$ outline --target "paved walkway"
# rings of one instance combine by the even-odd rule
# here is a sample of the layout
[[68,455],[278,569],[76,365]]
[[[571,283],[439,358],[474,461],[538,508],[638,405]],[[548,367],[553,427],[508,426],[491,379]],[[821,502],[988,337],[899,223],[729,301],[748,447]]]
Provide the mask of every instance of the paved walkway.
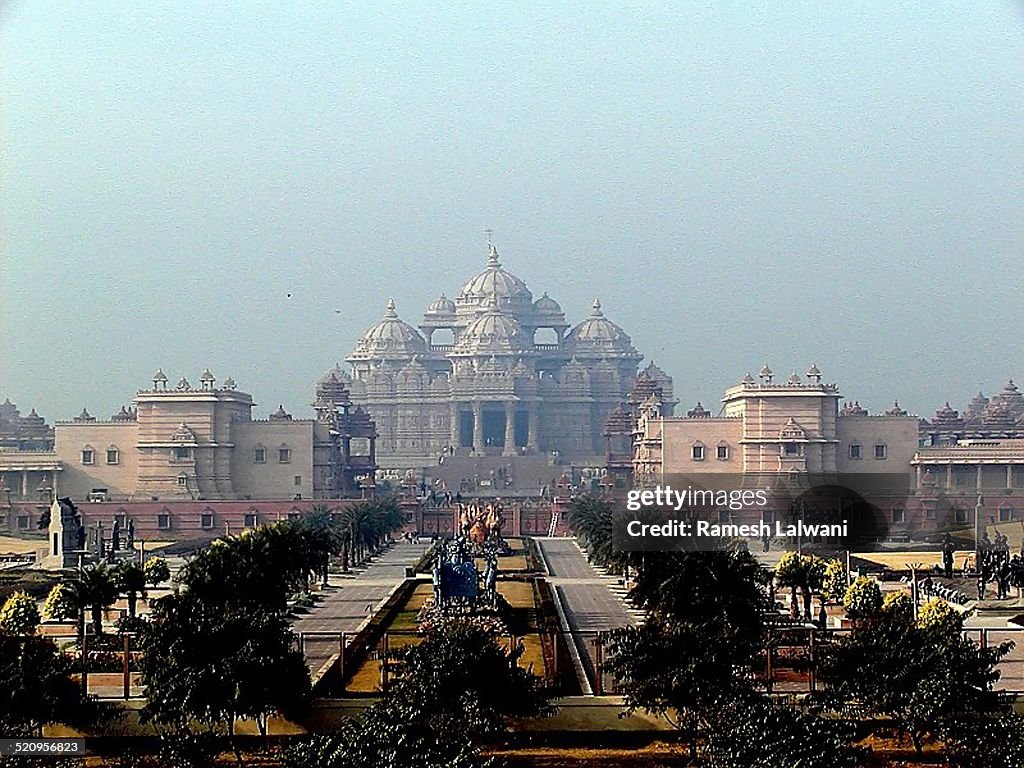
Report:
[[599,632],[636,624],[642,614],[628,606],[624,599],[625,591],[617,578],[595,569],[588,561],[573,538],[537,538],[538,543],[548,568],[548,580],[561,607],[564,620],[563,629],[569,632],[573,640],[576,653],[577,671],[583,690],[600,691],[597,679],[595,643]]
[[[340,633],[356,633],[378,608],[404,580],[406,567],[414,565],[429,548],[431,544],[401,541],[360,571],[350,575],[330,574],[326,591],[320,593],[324,599],[293,623],[293,629],[299,635],[311,674],[315,675],[330,658],[339,651]],[[329,633],[328,637],[302,637],[307,633]]]

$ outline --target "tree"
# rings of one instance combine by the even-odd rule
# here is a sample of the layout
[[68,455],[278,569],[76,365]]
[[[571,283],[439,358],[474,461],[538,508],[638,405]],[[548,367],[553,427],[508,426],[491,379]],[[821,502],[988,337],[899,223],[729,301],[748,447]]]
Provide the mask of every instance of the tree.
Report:
[[154,588],[170,580],[170,571],[166,560],[161,557],[150,557],[145,562],[143,568],[145,575],[145,582]]
[[780,586],[792,588],[794,599],[799,589],[803,596],[804,610],[804,616],[807,621],[811,621],[813,593],[822,588],[827,565],[825,560],[815,554],[800,554],[796,552],[786,552],[780,559],[776,568],[776,580]]
[[844,563],[836,558],[827,561],[824,572],[821,587],[821,596],[830,603],[840,603],[844,597],[848,584],[848,575]]
[[737,664],[750,665],[751,658],[738,657],[731,642],[735,635],[732,629],[717,621],[700,624],[685,622],[671,623],[652,614],[643,625],[611,631],[605,668],[611,672],[630,712],[638,709],[664,717],[683,737],[689,746],[691,760],[696,760],[698,741],[716,729],[724,714],[736,700],[749,700],[753,694],[752,680]]
[[393,655],[398,664],[396,680],[387,692],[387,703],[408,722],[422,722],[425,727],[443,737],[478,739],[504,729],[510,719],[537,716],[547,712],[547,696],[540,687],[540,679],[516,663],[521,651],[509,654],[498,643],[492,632],[469,620],[450,619],[435,626],[423,642],[396,650]]
[[94,720],[98,712],[91,700],[83,698],[79,684],[72,679],[72,661],[61,653],[51,639],[37,636],[19,636],[0,633],[0,733],[8,737],[23,735],[40,736],[43,725],[59,722],[75,725],[84,725]]
[[943,726],[942,737],[946,745],[949,763],[956,768],[975,768],[980,765],[989,768],[1020,768],[1024,763],[1024,717],[1017,714],[1004,714],[961,717],[952,719]]
[[213,730],[222,729],[233,736],[235,719],[253,718],[265,734],[267,717],[275,712],[294,713],[304,705],[310,693],[310,680],[303,656],[294,646],[291,630],[283,615],[234,611],[224,614],[221,604],[206,605],[200,595],[189,592],[181,595],[169,595],[157,601],[150,621],[143,626],[141,671],[147,704],[143,711],[145,722],[181,727],[191,718]]
[[753,695],[752,672],[762,645],[763,629],[762,611],[767,607],[766,575],[751,554],[730,542],[723,542],[718,550],[659,553],[647,553],[642,556],[631,597],[648,611],[645,624],[612,631],[605,668],[612,673],[630,711],[638,708],[665,717],[688,741],[692,760],[696,759],[698,742],[714,731],[733,700],[749,700]]
[[54,585],[50,591],[44,603],[43,614],[48,620],[63,621],[79,617],[80,608],[73,593],[73,589],[66,583],[61,582]]
[[511,719],[545,714],[548,710],[546,693],[539,688],[539,679],[516,665],[517,653],[509,654],[499,645],[493,633],[468,620],[453,619],[437,625],[420,644],[399,649],[391,655],[399,666],[396,680],[379,702],[367,710],[360,719],[347,721],[337,736],[314,738],[290,747],[284,765],[294,768],[482,768],[490,763],[480,756],[479,741],[505,729]]
[[824,699],[837,709],[849,701],[857,701],[876,714],[890,717],[901,731],[910,736],[919,754],[927,737],[936,735],[949,723],[968,714],[999,712],[1000,702],[992,687],[999,677],[995,663],[1014,646],[1007,643],[982,648],[963,635],[963,616],[951,610],[931,609],[917,622],[901,600],[890,600],[887,606],[865,613],[850,634],[820,649],[819,678],[829,686]]
[[629,560],[628,555],[614,552],[613,541],[613,506],[608,502],[585,493],[574,499],[567,513],[567,519],[571,528],[583,547],[587,550],[588,558],[592,562],[605,567],[620,568]]
[[284,763],[285,768],[484,768],[492,763],[482,757],[478,748],[462,738],[450,739],[441,736],[420,722],[403,721],[401,714],[383,703],[378,703],[368,709],[360,719],[350,719],[343,724],[338,735],[318,736],[289,745],[286,751]]
[[33,634],[40,621],[40,615],[35,599],[22,591],[16,591],[8,597],[0,611],[0,630],[13,634]]
[[843,604],[849,617],[853,619],[860,619],[873,616],[882,609],[883,599],[880,587],[876,580],[865,576],[859,576],[847,589],[844,597]]
[[68,582],[69,592],[81,611],[87,608],[91,611],[91,618],[94,634],[98,635],[102,634],[102,614],[104,609],[114,603],[118,593],[112,572],[102,563],[97,563],[86,567],[77,572]]
[[114,579],[117,589],[127,597],[128,611],[129,618],[135,619],[136,615],[137,601],[139,596],[145,597],[146,575],[143,568],[135,559],[122,561],[113,572]]
[[735,707],[729,714],[723,727],[714,731],[709,738],[707,766],[711,768],[747,768],[755,765],[761,768],[854,768],[863,765],[864,755],[849,746],[850,734],[845,732],[839,721],[826,719],[791,708],[776,706],[765,700],[757,700]]

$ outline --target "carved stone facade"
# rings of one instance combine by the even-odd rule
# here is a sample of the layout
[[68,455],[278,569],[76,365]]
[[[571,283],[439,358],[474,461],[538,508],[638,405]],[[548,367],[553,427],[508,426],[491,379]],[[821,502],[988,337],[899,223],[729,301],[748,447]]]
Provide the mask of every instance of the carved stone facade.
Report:
[[[627,334],[604,315],[600,302],[596,300],[588,317],[571,327],[557,302],[545,294],[535,301],[526,283],[503,268],[492,244],[484,270],[466,282],[454,300],[442,295],[429,306],[418,329],[400,319],[394,302],[389,300],[384,317],[364,333],[346,360],[351,365],[351,375],[336,366],[319,383],[333,376],[350,387],[353,401],[373,416],[378,430],[377,458],[382,468],[435,467],[444,456],[516,456],[550,454],[601,461],[604,454],[603,429],[609,414],[620,404],[635,384],[640,356]],[[660,372],[663,387],[671,400],[671,379]]]
[[56,422],[52,451],[0,451],[0,487],[10,508],[12,501],[47,501],[57,493],[77,501],[114,501],[344,498],[372,492],[376,467],[374,457],[376,431],[372,419],[359,408],[352,409],[346,386],[338,380],[317,388],[316,419],[294,419],[281,406],[266,419],[252,419],[253,396],[238,389],[230,377],[220,385],[207,369],[194,386],[183,376],[173,388],[162,370],[155,373],[151,387],[137,391],[131,409],[124,408],[108,420],[99,420],[85,411],[74,419]]
[[931,420],[921,419],[919,429],[922,446],[936,446],[953,445],[963,440],[1001,440],[1024,439],[1024,397],[1011,379],[1000,392],[990,398],[979,392],[970,402],[962,413],[950,406],[949,401],[937,410]]
[[880,415],[871,415],[856,403],[839,408],[840,394],[836,384],[823,383],[819,368],[812,366],[803,377],[795,373],[780,384],[766,365],[756,379],[748,373],[739,384],[724,391],[722,413],[714,416],[698,404],[685,418],[667,416],[653,400],[640,408],[634,446],[634,476],[638,486],[661,483],[666,475],[677,474],[878,473],[908,473],[917,448],[917,418],[896,407]]

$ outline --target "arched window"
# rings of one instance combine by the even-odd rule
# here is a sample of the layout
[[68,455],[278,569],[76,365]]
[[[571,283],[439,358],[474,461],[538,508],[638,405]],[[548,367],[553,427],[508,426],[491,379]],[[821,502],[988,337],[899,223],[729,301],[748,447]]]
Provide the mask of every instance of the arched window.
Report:
[[703,461],[705,458],[705,445],[701,441],[697,441],[692,445],[691,452],[692,459],[695,461]]
[[115,465],[119,464],[119,450],[116,445],[111,444],[106,451],[106,464],[111,465]]

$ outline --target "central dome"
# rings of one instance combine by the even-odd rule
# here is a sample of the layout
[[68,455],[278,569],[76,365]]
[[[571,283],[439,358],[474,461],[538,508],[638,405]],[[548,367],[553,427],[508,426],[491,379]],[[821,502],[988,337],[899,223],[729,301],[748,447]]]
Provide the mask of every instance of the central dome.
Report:
[[460,334],[451,354],[458,356],[469,356],[513,354],[521,354],[530,352],[530,342],[514,317],[499,308],[497,295],[492,294],[486,301],[484,307]]
[[509,306],[515,310],[531,310],[533,302],[532,294],[524,281],[501,267],[497,251],[493,244],[488,245],[488,263],[487,268],[470,279],[461,290],[456,303],[463,315],[484,305],[490,297],[495,296],[499,306]]

